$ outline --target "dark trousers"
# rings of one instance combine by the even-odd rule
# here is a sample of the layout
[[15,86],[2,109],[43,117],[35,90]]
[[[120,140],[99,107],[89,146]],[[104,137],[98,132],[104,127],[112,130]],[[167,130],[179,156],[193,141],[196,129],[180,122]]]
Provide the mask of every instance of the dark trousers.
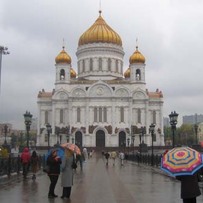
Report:
[[23,163],[23,175],[25,179],[27,177],[28,169],[28,163]]
[[63,192],[62,197],[66,197],[69,198],[71,193],[71,187],[63,187]]
[[57,185],[58,177],[60,176],[56,175],[49,175],[50,181],[51,182],[49,187],[49,191],[48,195],[55,195],[54,191],[55,189],[56,183]]
[[186,199],[183,199],[183,203],[196,203],[196,197],[192,198]]

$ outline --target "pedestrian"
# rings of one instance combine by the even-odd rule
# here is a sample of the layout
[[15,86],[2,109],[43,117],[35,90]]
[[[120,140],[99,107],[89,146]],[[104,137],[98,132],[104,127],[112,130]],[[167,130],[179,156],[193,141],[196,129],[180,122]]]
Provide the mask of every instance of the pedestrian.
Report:
[[21,155],[21,161],[23,168],[23,176],[25,180],[27,177],[28,172],[30,163],[31,156],[30,155],[29,149],[26,147],[25,147]]
[[124,164],[124,160],[125,156],[123,152],[121,152],[120,151],[119,156],[121,162],[121,166],[125,165]]
[[54,193],[55,187],[57,183],[60,172],[60,168],[61,160],[59,156],[57,156],[57,151],[56,149],[52,149],[50,154],[47,159],[47,163],[45,163],[49,166],[49,170],[48,175],[50,180],[50,184],[49,189],[48,198],[53,198],[58,197],[55,193],[55,191]]
[[31,165],[31,169],[33,174],[32,179],[35,180],[36,178],[36,174],[39,168],[39,158],[35,150],[32,152],[31,158],[31,162],[30,160]]
[[107,151],[105,154],[106,162],[106,166],[108,166],[108,162],[110,155]]
[[112,151],[114,152],[111,152],[111,157],[113,161],[113,166],[115,166],[115,162],[117,155],[116,151]]
[[62,168],[61,185],[63,188],[62,196],[61,197],[62,199],[67,198],[69,199],[70,198],[71,190],[73,183],[73,171],[72,164],[74,160],[74,154],[71,150],[67,149],[66,148],[62,161],[61,170]]
[[81,154],[76,154],[76,165],[79,161],[80,167],[81,171],[83,168],[83,159],[82,154],[80,155]]
[[181,199],[183,199],[183,203],[196,203],[196,197],[200,195],[202,195],[201,194],[198,183],[198,174],[197,172],[193,175],[178,176],[175,178],[181,181]]

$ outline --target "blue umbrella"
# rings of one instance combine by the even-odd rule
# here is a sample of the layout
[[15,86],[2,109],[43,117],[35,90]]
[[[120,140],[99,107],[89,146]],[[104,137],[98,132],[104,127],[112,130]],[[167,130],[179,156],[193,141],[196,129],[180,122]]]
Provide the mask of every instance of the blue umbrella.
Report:
[[[64,148],[63,148],[59,146],[60,147],[55,148],[53,148],[57,150],[57,155],[62,159],[64,155]],[[51,153],[53,149],[52,147],[52,150],[51,148],[45,156],[45,159],[46,161],[48,157]]]

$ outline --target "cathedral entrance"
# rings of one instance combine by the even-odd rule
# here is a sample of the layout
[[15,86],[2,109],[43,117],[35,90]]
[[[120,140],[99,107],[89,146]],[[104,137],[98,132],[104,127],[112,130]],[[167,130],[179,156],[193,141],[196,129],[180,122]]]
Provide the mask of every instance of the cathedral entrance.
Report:
[[75,134],[75,144],[79,146],[77,147],[82,147],[83,146],[82,139],[82,133],[79,131],[78,130]]
[[119,147],[120,147],[123,148],[121,147],[125,148],[126,146],[126,133],[122,131],[120,132],[119,133]]
[[100,148],[105,147],[105,134],[103,130],[98,130],[96,133],[96,147],[102,147]]

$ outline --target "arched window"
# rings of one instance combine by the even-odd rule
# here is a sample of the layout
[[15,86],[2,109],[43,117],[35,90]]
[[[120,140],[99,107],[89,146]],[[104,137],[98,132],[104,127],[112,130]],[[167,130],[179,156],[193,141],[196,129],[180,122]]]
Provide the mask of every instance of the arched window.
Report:
[[60,71],[60,80],[64,80],[65,78],[65,71],[66,70],[62,69]]
[[82,63],[82,71],[84,74],[85,70],[85,60],[83,60]]
[[155,109],[152,113],[152,123],[156,124],[156,112]]
[[99,58],[99,71],[102,71],[102,58]]
[[124,122],[124,107],[120,107],[120,122]]
[[116,73],[118,73],[118,60],[116,60]]
[[139,80],[137,81],[141,80],[141,73],[140,69],[136,69],[136,80]]
[[81,110],[79,106],[77,109],[77,122],[81,122]]
[[93,59],[91,57],[90,62],[90,71],[94,70],[93,69]]
[[63,120],[64,116],[64,112],[63,109],[60,109],[60,123],[63,123],[64,118]]
[[138,123],[141,123],[141,109],[138,109],[137,119]]
[[48,111],[45,111],[45,124],[49,123],[48,116]]
[[112,63],[110,58],[108,58],[108,71],[111,71],[111,63]]

